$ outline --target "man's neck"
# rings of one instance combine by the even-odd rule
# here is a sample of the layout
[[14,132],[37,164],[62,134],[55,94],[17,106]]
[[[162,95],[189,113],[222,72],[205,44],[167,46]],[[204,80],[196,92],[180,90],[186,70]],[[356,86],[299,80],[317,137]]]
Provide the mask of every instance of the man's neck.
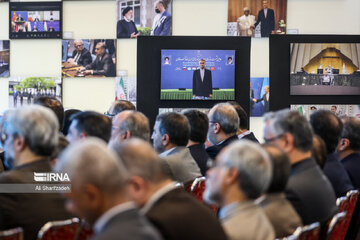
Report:
[[30,163],[35,162],[42,159],[47,158],[44,156],[37,155],[32,152],[27,148],[25,150],[15,156],[14,165],[14,167],[24,165]]
[[235,135],[236,134],[226,134],[222,132],[218,134],[216,138],[217,142],[216,144],[217,144],[225,140],[226,140],[231,137]]
[[111,196],[104,196],[102,208],[101,206],[101,212],[99,216],[103,215],[105,213],[112,208],[116,206],[130,201],[129,197],[122,193],[114,193],[116,194],[111,194]]
[[243,202],[247,200],[247,199],[239,190],[239,188],[237,184],[234,184],[225,191],[227,192],[224,193],[222,201],[220,203],[220,207],[223,207],[235,202]]
[[[144,205],[149,201],[154,194],[164,187],[172,182],[170,179],[166,179],[162,181],[161,181],[158,183],[149,183],[148,188],[147,194],[146,195],[144,199]],[[141,207],[143,207],[142,205]]]
[[188,143],[186,147],[190,147],[195,145],[200,144],[200,142],[196,142],[191,140],[188,140]]
[[357,152],[351,149],[346,149],[346,150],[338,152],[337,153],[340,160],[342,160],[350,155],[354,153],[355,153]]
[[296,149],[295,148],[292,152],[288,153],[288,155],[290,159],[290,161],[292,165],[297,163],[303,160],[310,158],[312,156],[310,151],[306,152],[302,152]]
[[169,150],[176,147],[178,146],[172,143],[168,143],[165,147],[165,148],[164,152],[165,151]]

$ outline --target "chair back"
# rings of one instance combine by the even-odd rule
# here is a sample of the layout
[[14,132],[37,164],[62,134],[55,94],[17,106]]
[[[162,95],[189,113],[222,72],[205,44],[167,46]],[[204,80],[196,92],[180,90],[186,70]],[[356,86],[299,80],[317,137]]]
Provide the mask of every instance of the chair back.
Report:
[[331,221],[329,227],[327,234],[327,240],[343,240],[345,236],[346,230],[343,228],[345,228],[346,212],[342,212],[335,214]]
[[318,222],[316,222],[302,227],[298,227],[295,231],[293,235],[295,237],[291,238],[291,236],[289,239],[308,240],[318,240],[320,236],[320,223]]
[[20,227],[11,229],[8,230],[0,231],[0,240],[23,240],[23,229]]
[[61,221],[54,221],[46,223],[40,230],[38,234],[38,240],[59,240],[63,239],[72,240],[84,240],[89,239],[92,235],[92,231],[89,227],[84,227],[84,224],[77,218],[70,219]]
[[[203,195],[206,188],[206,178],[204,177],[198,177],[200,178],[196,178],[187,188],[186,191],[190,192],[193,196],[203,203],[204,203],[203,199]],[[209,205],[205,203],[208,207],[209,206],[212,211],[217,215],[218,207],[214,205]]]

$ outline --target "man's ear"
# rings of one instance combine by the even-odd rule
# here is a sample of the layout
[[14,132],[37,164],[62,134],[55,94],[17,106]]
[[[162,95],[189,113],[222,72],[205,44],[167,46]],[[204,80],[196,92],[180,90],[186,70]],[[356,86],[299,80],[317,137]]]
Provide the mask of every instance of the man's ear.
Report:
[[25,149],[26,145],[25,138],[21,136],[16,136],[18,137],[14,137],[14,142],[13,140],[14,148],[15,152],[21,152]]
[[221,127],[219,123],[217,121],[214,125],[214,133],[216,133],[216,134],[220,132],[221,131]]
[[91,184],[86,184],[84,187],[83,185],[84,195],[87,202],[87,206],[91,207],[91,209],[97,209],[101,206],[103,205],[103,200],[104,202],[103,195],[99,190],[98,188]]
[[126,130],[126,131],[120,134],[121,141],[122,140],[130,139],[131,137],[131,132],[128,130]]
[[289,133],[285,133],[283,137],[284,141],[284,143],[283,150],[287,153],[291,152],[294,148],[294,139],[293,135],[292,135]]
[[225,181],[226,184],[230,185],[234,183],[234,182],[238,182],[238,177],[239,173],[238,169],[237,169],[233,167],[231,168],[229,168],[224,181]]
[[349,139],[345,138],[341,138],[338,144],[338,146],[337,150],[339,151],[343,151],[347,149],[350,145],[350,143]]
[[167,146],[170,142],[170,138],[168,134],[164,134],[163,136],[162,134],[162,142],[163,146]]
[[127,187],[127,191],[131,199],[134,200],[140,207],[143,203],[143,202],[146,198],[146,197],[148,190],[148,185],[144,179],[139,176],[133,176],[129,178],[129,179]]

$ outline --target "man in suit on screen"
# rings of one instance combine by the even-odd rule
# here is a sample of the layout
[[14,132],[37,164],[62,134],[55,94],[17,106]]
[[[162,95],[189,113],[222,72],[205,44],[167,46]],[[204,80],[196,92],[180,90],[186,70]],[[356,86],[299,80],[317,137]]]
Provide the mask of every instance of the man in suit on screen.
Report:
[[159,0],[155,2],[155,11],[157,14],[153,21],[153,25],[151,35],[158,36],[170,36],[171,34],[172,17],[170,13],[166,11],[166,5],[164,1],[160,0]]
[[206,62],[203,58],[199,61],[200,69],[195,70],[193,74],[193,97],[194,99],[198,97],[206,99],[208,98],[212,98],[212,74],[210,70],[206,69],[205,68]]
[[258,14],[257,20],[255,24],[255,28],[260,22],[261,24],[261,37],[269,37],[270,34],[274,31],[275,27],[275,17],[274,10],[269,8],[268,7],[268,2],[269,1],[265,0],[263,2],[263,9],[260,10]]

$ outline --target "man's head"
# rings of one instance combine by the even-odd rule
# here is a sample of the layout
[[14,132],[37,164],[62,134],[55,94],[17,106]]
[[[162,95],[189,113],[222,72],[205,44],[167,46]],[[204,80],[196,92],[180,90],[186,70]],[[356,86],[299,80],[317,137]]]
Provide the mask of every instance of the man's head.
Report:
[[228,57],[228,63],[231,63],[232,61],[232,57]]
[[206,189],[204,195],[205,200],[210,203],[216,203],[222,206],[229,204],[234,196],[240,196],[241,199],[236,199],[236,201],[252,200],[258,198],[268,187],[271,179],[272,167],[267,153],[257,144],[243,139],[242,141],[234,142],[224,149],[217,158],[215,166],[208,170],[207,174]]
[[275,145],[284,151],[289,155],[291,161],[296,160],[292,158],[294,153],[309,154],[311,150],[312,146],[312,142],[313,134],[312,129],[309,123],[306,118],[297,111],[290,111],[285,109],[275,112],[267,113],[264,117],[265,120],[264,137],[265,142],[271,143]]
[[266,94],[269,93],[269,86],[265,86],[264,89]]
[[265,151],[269,154],[270,160],[272,164],[272,177],[271,182],[266,192],[267,193],[280,193],[284,191],[289,177],[290,176],[291,166],[289,158],[286,153],[285,153],[280,149],[272,145],[265,145],[264,147]]
[[108,111],[108,115],[112,117],[123,111],[128,110],[136,110],[135,106],[130,101],[124,100],[115,100],[111,105]]
[[232,105],[228,103],[219,103],[212,108],[208,114],[209,122],[208,139],[212,144],[216,144],[226,139],[231,136],[236,134],[239,124],[239,119],[238,115],[236,111]]
[[248,116],[246,112],[238,103],[234,101],[230,101],[229,103],[233,106],[237,113],[239,118],[239,129],[243,130],[247,130],[249,128],[248,123]]
[[155,2],[155,12],[158,13],[163,13],[161,12],[165,11],[165,4],[163,0],[159,0]]
[[314,106],[311,106],[310,109],[312,111],[316,111],[318,109]]
[[206,61],[203,59],[202,58],[199,62],[200,69],[204,69],[206,64]]
[[[40,157],[50,157],[58,144],[58,131],[59,125],[55,115],[52,111],[44,107],[35,105],[30,105],[32,106],[23,107],[12,110],[7,113],[6,125],[4,132],[5,140],[4,138],[5,161],[9,160],[13,160],[15,161],[6,163],[9,167],[23,164],[25,162],[31,161]],[[30,157],[33,159],[26,159]]]
[[34,99],[34,104],[40,105],[48,108],[52,110],[55,114],[58,120],[59,124],[59,130],[60,132],[63,128],[64,122],[64,109],[62,103],[58,100],[56,98],[44,96],[41,96]]
[[82,40],[74,40],[74,46],[77,52],[80,53],[81,53],[84,48],[84,45]]
[[332,111],[335,115],[337,111],[337,106],[333,105],[332,107],[331,105],[331,113]]
[[242,10],[244,11],[244,15],[247,16],[250,14],[250,9],[247,7],[246,7]]
[[334,152],[335,151],[341,136],[343,125],[341,121],[336,115],[329,111],[325,110],[317,110],[310,115],[310,122],[314,131],[314,133],[318,135],[323,139],[326,144],[327,152],[329,154]]
[[101,57],[106,53],[106,49],[105,44],[104,42],[99,42],[98,44],[97,42],[95,49],[95,53],[97,57]]
[[341,135],[341,138],[338,144],[337,148],[337,152],[343,152],[347,150],[360,152],[360,120],[357,118],[353,117],[349,117],[345,119],[344,118],[344,123]]
[[55,167],[56,172],[67,173],[71,181],[71,193],[66,193],[67,201],[66,206],[69,211],[74,213],[80,217],[86,219],[92,226],[100,216],[110,208],[115,206],[120,203],[126,201],[125,192],[127,173],[124,167],[118,159],[115,153],[108,149],[105,143],[98,139],[90,138],[69,146],[60,157]]
[[71,124],[68,131],[67,138],[70,144],[82,139],[89,137],[96,137],[108,142],[110,138],[111,134],[111,120],[107,117],[99,113],[91,111],[87,111],[83,112],[80,112],[73,115],[71,120]]
[[265,0],[263,2],[263,8],[265,8],[263,9],[268,8],[268,2],[269,1]]
[[133,11],[131,7],[127,7],[122,11],[122,15],[128,20],[131,20],[133,17]]
[[205,143],[207,135],[209,125],[209,121],[207,115],[204,113],[197,110],[187,110],[183,112],[183,113],[188,120],[188,121],[190,125],[190,140],[196,143],[201,143],[201,144]]
[[140,112],[125,110],[127,111],[123,111],[115,116],[112,121],[112,127],[111,142],[118,141],[123,141],[135,137],[140,138],[148,142],[150,138],[150,131],[149,122],[146,116]]
[[139,139],[134,138],[124,142],[118,142],[111,147],[120,157],[121,155],[120,161],[122,162],[130,176],[128,181],[129,185],[128,191],[131,198],[136,202],[138,206],[142,207],[148,201],[151,196],[153,190],[150,186],[160,184],[168,179],[163,172],[162,163],[157,154],[148,142]]
[[155,150],[160,153],[173,147],[180,146],[186,146],[190,135],[190,126],[187,119],[184,115],[178,113],[172,112],[164,113],[157,116],[152,135],[153,143]]

